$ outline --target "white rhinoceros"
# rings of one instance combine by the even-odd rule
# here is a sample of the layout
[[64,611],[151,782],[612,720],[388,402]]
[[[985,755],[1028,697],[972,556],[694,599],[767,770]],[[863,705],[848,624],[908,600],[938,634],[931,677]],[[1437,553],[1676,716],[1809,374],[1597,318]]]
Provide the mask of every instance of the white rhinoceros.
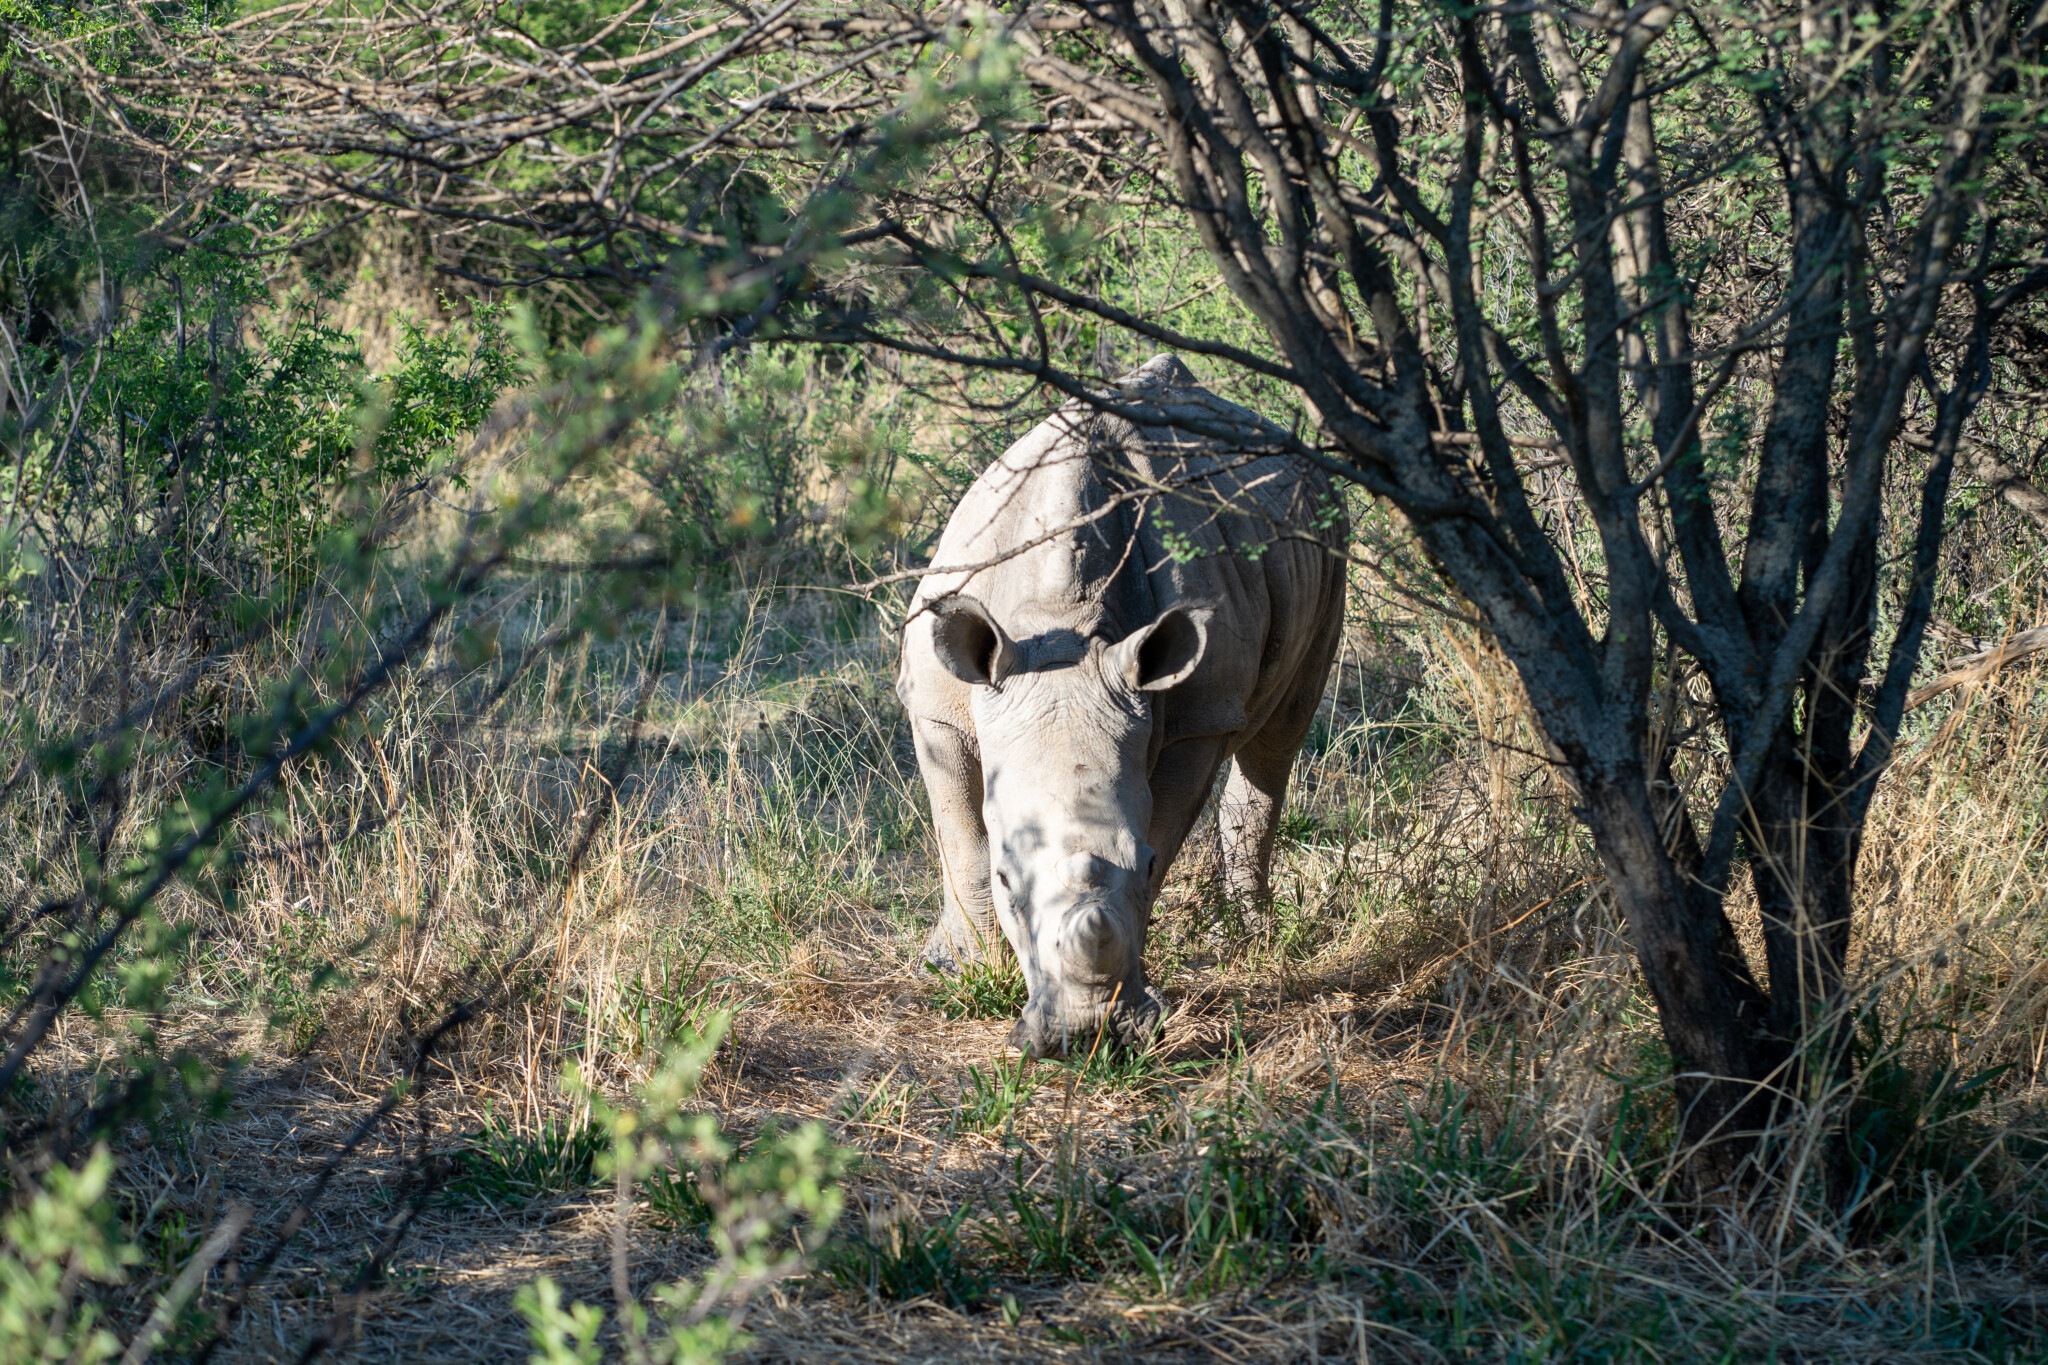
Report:
[[1300,456],[1275,454],[1286,435],[1266,421],[1201,389],[1178,358],[1161,355],[1116,384],[1115,402],[1143,410],[1141,424],[1072,404],[1019,440],[976,481],[952,516],[906,620],[898,684],[930,796],[943,865],[944,906],[925,955],[945,970],[994,954],[997,924],[1018,956],[1030,996],[1010,1042],[1035,1056],[1145,1040],[1156,1026],[1162,1002],[1146,981],[1143,956],[1153,900],[1226,760],[1233,765],[1219,805],[1226,884],[1232,895],[1262,899],[1290,769],[1314,717],[1342,628],[1346,521],[1324,473]]

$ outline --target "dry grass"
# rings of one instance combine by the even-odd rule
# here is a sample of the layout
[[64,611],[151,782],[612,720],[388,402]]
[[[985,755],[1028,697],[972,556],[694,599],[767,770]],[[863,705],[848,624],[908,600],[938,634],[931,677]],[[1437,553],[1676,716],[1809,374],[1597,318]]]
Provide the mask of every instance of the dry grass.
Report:
[[[540,1273],[609,1310],[612,1196],[581,1181],[507,1200],[441,1195],[412,1224],[380,1286],[342,1293],[431,1157],[473,1148],[487,1120],[524,1135],[580,1119],[557,1080],[571,1058],[607,1093],[630,1089],[672,1029],[718,1005],[738,1011],[703,1093],[734,1128],[816,1117],[853,1153],[847,1235],[914,1247],[961,1213],[946,1263],[983,1292],[893,1299],[824,1273],[778,1287],[750,1318],[757,1360],[1995,1360],[2040,1358],[2036,1118],[2048,1038],[2048,971],[2043,971],[2048,696],[2040,670],[2015,669],[1969,699],[1968,715],[1883,793],[1871,824],[1857,980],[1886,1044],[1866,1072],[1892,1089],[1824,1096],[1787,1123],[1782,1173],[1742,1209],[1694,1207],[1676,1182],[1660,1042],[1591,856],[1521,735],[1511,688],[1483,651],[1428,622],[1354,632],[1290,808],[1271,914],[1219,904],[1199,857],[1176,871],[1156,924],[1152,972],[1174,1005],[1162,1047],[1143,1061],[1004,1069],[1005,1018],[946,1018],[915,955],[937,896],[931,836],[892,690],[889,641],[828,594],[758,594],[677,622],[656,668],[653,622],[551,654],[492,711],[462,713],[437,658],[389,697],[369,729],[293,777],[233,885],[201,878],[166,897],[186,973],[156,1025],[159,1043],[235,1068],[224,1112],[186,1101],[124,1131],[121,1176],[132,1235],[147,1251],[118,1315],[129,1326],[233,1202],[257,1210],[244,1262],[406,1068],[419,1030],[465,996],[489,1003],[439,1049],[427,1081],[349,1157],[238,1323],[221,1359],[285,1360],[338,1312],[354,1359],[521,1360],[528,1346],[510,1296]],[[1842,1111],[1894,1114],[1902,1148],[1860,1225],[1828,1212],[1809,1139]],[[122,1072],[136,1021],[113,1008],[71,1018],[37,1061],[35,1103],[49,1109]],[[165,722],[138,767],[117,848],[221,741]],[[18,795],[0,862],[12,898],[57,854],[62,793],[47,780]],[[535,579],[476,606],[506,651],[542,636],[569,608],[573,584]],[[53,727],[112,715],[106,689],[63,687],[93,660],[47,661],[14,697]],[[703,1241],[641,1214],[631,1229],[635,1292],[704,1262]],[[251,651],[209,674],[210,706],[257,699],[281,660]],[[167,639],[129,660],[135,692],[179,674],[198,647]],[[1067,1198],[1078,1222],[1034,1252],[1025,1221]],[[1959,1219],[1971,1202],[2017,1222],[1987,1238]],[[1932,1102],[1995,1066],[1976,1108]],[[587,823],[596,833],[570,874],[568,852]],[[216,1271],[204,1305],[219,1303],[234,1264]]]

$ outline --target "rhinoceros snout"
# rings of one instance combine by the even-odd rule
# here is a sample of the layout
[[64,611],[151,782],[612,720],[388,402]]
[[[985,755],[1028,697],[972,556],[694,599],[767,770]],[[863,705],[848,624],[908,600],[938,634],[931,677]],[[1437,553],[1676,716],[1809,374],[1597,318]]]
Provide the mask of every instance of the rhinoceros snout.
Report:
[[1085,1056],[1099,1047],[1109,1052],[1142,1051],[1156,1039],[1164,1012],[1164,1001],[1152,987],[1142,985],[1128,993],[1118,988],[1108,1003],[1081,1010],[1063,1008],[1056,997],[1033,998],[1009,1034],[1009,1046],[1034,1059]]

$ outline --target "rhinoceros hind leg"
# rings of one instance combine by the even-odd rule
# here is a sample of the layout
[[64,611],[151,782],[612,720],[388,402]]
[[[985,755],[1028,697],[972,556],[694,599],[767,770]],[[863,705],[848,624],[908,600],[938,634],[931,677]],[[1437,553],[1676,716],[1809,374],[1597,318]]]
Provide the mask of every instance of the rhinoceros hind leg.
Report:
[[1218,826],[1225,893],[1241,904],[1262,906],[1270,900],[1270,868],[1274,842],[1299,741],[1284,746],[1261,743],[1262,734],[1235,755],[1218,805]]
[[1235,754],[1217,809],[1224,889],[1238,903],[1262,906],[1270,902],[1272,854],[1293,765],[1319,710],[1342,625],[1341,589],[1322,617],[1315,640],[1295,676],[1280,707]]

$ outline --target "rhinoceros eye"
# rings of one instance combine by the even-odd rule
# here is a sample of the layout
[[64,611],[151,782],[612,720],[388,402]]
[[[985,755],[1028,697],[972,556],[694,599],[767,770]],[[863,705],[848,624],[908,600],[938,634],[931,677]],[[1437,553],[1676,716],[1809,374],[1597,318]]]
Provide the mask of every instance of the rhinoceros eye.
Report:
[[1010,890],[1010,881],[1007,872],[998,868],[995,874],[997,880],[1000,885],[1006,892]]

